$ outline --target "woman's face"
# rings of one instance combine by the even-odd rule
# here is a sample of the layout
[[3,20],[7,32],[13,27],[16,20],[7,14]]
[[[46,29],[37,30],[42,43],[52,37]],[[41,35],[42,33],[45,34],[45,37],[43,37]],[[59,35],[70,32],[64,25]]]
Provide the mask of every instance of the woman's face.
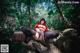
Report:
[[42,19],[41,24],[44,24],[44,20],[43,21]]

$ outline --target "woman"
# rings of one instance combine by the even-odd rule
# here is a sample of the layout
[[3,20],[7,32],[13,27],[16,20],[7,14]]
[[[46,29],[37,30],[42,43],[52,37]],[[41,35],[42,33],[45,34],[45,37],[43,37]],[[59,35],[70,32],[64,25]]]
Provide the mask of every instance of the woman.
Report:
[[[42,41],[47,39],[53,39],[53,38],[56,38],[59,35],[59,32],[56,31],[54,30],[54,31],[49,31],[48,27],[46,26],[46,22],[44,18],[41,19],[39,22],[35,25],[34,30],[30,28],[26,28],[26,27],[21,27],[20,31],[17,32],[14,32],[14,34],[12,38],[15,40],[20,39],[20,40],[25,39],[26,40],[26,39],[32,39],[32,38],[38,41]],[[19,35],[21,38],[18,38]],[[25,36],[25,38],[21,36]],[[16,39],[15,39],[16,36]],[[13,38],[14,37],[14,38]]]
[[49,30],[47,26],[46,27],[46,22],[44,18],[42,18],[35,26],[34,28],[37,32],[40,28],[40,30],[45,32]]
[[35,38],[36,40],[40,40],[44,39],[44,32],[47,32],[49,30],[47,26],[46,27],[46,22],[44,18],[43,18],[35,25],[34,29],[36,30]]

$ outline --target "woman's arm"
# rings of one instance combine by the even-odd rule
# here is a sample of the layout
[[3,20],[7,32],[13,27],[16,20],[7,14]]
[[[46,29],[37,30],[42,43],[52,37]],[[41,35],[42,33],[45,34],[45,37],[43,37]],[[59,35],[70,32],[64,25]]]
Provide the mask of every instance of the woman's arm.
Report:
[[34,28],[37,32],[40,32],[38,25],[40,24],[36,24]]
[[49,28],[47,26],[45,31],[49,31]]

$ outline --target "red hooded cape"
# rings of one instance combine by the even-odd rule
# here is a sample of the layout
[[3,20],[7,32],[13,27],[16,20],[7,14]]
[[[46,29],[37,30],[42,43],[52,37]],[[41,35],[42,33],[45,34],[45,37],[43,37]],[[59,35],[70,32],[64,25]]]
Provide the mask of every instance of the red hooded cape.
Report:
[[35,25],[34,29],[38,28],[42,28],[44,31],[44,32],[48,31],[48,27],[46,26],[46,22],[43,23],[43,25],[40,24],[43,19],[42,19]]

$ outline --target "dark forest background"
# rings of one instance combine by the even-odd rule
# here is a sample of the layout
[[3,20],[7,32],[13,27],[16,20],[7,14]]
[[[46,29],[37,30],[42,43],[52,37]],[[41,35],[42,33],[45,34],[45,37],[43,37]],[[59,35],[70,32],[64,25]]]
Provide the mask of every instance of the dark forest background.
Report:
[[[80,53],[79,49],[80,51],[80,4],[59,4],[58,1],[60,0],[0,0],[0,43],[3,44],[1,43],[6,43],[10,44],[10,48],[12,52],[13,50],[13,53],[26,53],[26,51],[27,51],[25,46],[21,44],[20,43],[16,44],[13,43],[8,41],[8,40],[12,35],[14,31],[18,31],[20,27],[24,26],[24,27],[28,28],[29,27],[33,29],[35,24],[39,21],[42,17],[45,18],[45,19],[47,23],[47,25],[49,28],[50,29],[54,28],[52,29],[63,31],[65,29],[69,28],[73,28],[77,30],[76,34],[77,32],[77,35],[76,36],[72,36],[68,33],[67,35],[70,37],[67,37],[63,38],[56,42],[59,47],[62,51],[64,53]],[[65,46],[64,47],[63,42],[65,42]],[[64,1],[70,1],[68,0],[61,0]]]

